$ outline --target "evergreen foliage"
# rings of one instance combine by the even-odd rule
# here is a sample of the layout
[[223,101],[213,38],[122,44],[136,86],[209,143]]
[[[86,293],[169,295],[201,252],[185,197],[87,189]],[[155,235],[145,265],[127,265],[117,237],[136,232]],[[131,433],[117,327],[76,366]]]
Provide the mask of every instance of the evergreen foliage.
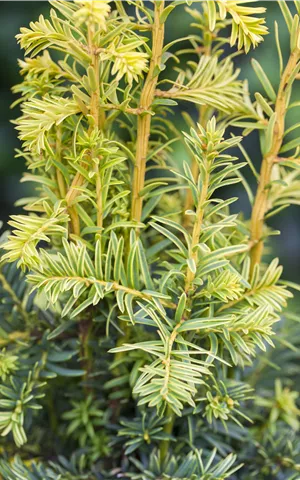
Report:
[[[52,0],[49,18],[40,17],[16,36],[26,56],[19,64],[23,82],[14,88],[22,114],[15,122],[27,167],[23,180],[36,183],[36,196],[21,200],[25,214],[12,216],[1,242],[0,285],[0,473],[2,480],[87,480],[128,478],[134,480],[238,480],[264,479],[291,480],[300,479],[300,451],[298,394],[300,337],[297,316],[288,310],[287,301],[300,286],[284,280],[279,260],[265,255],[265,245],[274,233],[265,220],[292,204],[299,204],[299,139],[285,138],[300,125],[284,126],[289,109],[299,107],[299,102],[291,102],[292,88],[300,73],[300,3],[279,3],[290,34],[290,55],[283,63],[278,32],[276,38],[279,61],[279,79],[269,79],[257,60],[252,66],[266,93],[250,96],[247,83],[240,80],[233,58],[258,46],[267,32],[263,7],[250,5],[248,0],[225,0],[193,2],[78,0]],[[191,17],[191,36],[164,44],[165,29],[172,28],[172,11],[178,8]],[[231,187],[240,181],[245,189],[253,211],[249,220],[230,210],[237,198],[230,195]],[[244,147],[242,139],[257,129],[261,148],[261,169],[258,174]],[[193,104],[194,115],[183,112],[186,128],[182,133],[170,117],[176,104],[183,109]],[[179,142],[185,146],[185,158],[177,165],[172,154]],[[247,181],[250,172],[257,184],[256,192]],[[186,53],[193,58],[186,65]]]

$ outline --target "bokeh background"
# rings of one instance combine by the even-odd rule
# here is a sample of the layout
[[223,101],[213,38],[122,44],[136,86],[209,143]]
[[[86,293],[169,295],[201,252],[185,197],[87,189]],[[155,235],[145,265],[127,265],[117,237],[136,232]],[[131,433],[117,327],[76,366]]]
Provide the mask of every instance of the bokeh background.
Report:
[[[22,158],[15,158],[15,149],[19,147],[17,136],[11,121],[19,115],[18,108],[11,110],[10,106],[16,98],[11,92],[11,87],[21,80],[18,70],[17,59],[22,57],[22,53],[14,38],[21,26],[27,26],[31,20],[36,20],[41,13],[46,15],[49,10],[49,4],[45,1],[0,1],[0,16],[1,20],[0,37],[0,203],[0,218],[5,224],[10,214],[17,213],[21,210],[14,205],[17,199],[28,195],[30,187],[29,183],[23,184],[18,183],[25,168]],[[276,1],[257,2],[267,8],[267,21],[270,32],[263,44],[246,56],[237,57],[236,64],[241,70],[241,77],[248,79],[252,93],[256,91],[263,91],[252,69],[250,61],[254,56],[262,64],[273,84],[278,85],[278,62],[274,37],[274,21],[278,21],[282,49],[284,57],[288,56],[289,44],[287,30],[278,5]],[[273,249],[280,258],[285,270],[285,278],[291,280],[300,282],[300,206],[289,208],[276,217],[273,226],[281,230],[281,236],[273,239]],[[183,12],[180,6],[171,14],[172,20],[169,24],[166,41],[190,34],[191,17]],[[261,161],[257,136],[253,134],[245,140],[244,145],[258,169]],[[237,195],[240,199],[236,208],[241,208],[245,213],[245,217],[249,216],[249,207],[247,198],[241,187],[237,185],[234,192],[230,192],[230,196]],[[293,109],[293,117],[288,117],[288,123],[297,120],[294,116],[299,116],[299,109]],[[295,89],[294,96],[300,101],[300,83]],[[183,152],[179,147],[175,153],[179,162],[182,157]],[[182,121],[179,110],[174,120],[180,125]],[[189,107],[189,113],[193,115],[193,109]],[[250,183],[255,187],[253,180],[249,177]]]

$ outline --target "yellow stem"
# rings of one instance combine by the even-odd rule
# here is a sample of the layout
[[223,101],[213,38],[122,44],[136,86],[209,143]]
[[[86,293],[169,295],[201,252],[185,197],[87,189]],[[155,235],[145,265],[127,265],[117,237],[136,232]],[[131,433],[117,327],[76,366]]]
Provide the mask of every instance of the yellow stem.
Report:
[[[88,30],[88,37],[89,47],[91,54],[92,61],[91,65],[94,71],[94,75],[96,80],[96,87],[91,96],[91,108],[90,113],[94,120],[94,126],[90,127],[90,132],[94,127],[99,130],[100,124],[103,128],[105,120],[105,115],[102,110],[100,116],[99,101],[99,56],[94,53],[93,39],[94,33],[94,29],[91,23]],[[97,210],[97,226],[102,228],[103,224],[103,213],[102,192],[102,188],[101,175],[99,171],[99,165],[95,164],[94,166],[94,170],[96,174],[96,188]],[[91,160],[93,156],[93,152],[91,152]]]
[[[185,320],[183,316],[175,327],[170,336],[168,343],[168,347],[166,356],[162,363],[165,365],[165,372],[163,385],[161,389],[161,394],[165,401],[166,401],[168,394],[168,385],[171,373],[171,358],[173,345],[177,337],[179,328]],[[169,418],[169,422],[164,426],[163,431],[168,434],[171,434],[172,432],[175,421],[175,415],[170,405],[167,405],[167,416],[171,418]],[[159,446],[160,454],[160,459],[162,463],[168,453],[169,445],[169,440],[167,439],[161,441]]]
[[[71,223],[71,231],[76,235],[80,235],[80,224],[78,215],[76,209],[72,206],[68,206],[68,213],[70,217]],[[59,192],[61,198],[66,198],[67,194],[65,181],[63,176],[60,170],[56,167],[56,175]],[[60,126],[58,126],[56,132],[56,161],[61,162],[62,135],[62,131]],[[68,200],[67,203],[69,205]]]
[[[115,282],[108,282],[101,280],[83,277],[77,276],[69,276],[53,276],[46,279],[49,281],[68,280],[76,280],[79,282],[84,282],[87,286],[95,284],[101,285],[105,287],[109,287],[115,291],[121,290],[128,294],[132,294],[133,296],[148,300],[153,300],[153,295],[139,291],[122,285]],[[161,304],[169,308],[176,309],[177,305],[164,299],[160,299]]]
[[[193,201],[192,190],[188,188],[186,198],[185,200],[184,213],[188,210],[192,210],[191,209],[193,205]],[[198,164],[197,163],[194,157],[192,159],[191,170],[193,178],[196,182],[198,176],[199,170]],[[191,222],[191,217],[188,215],[184,215],[183,222],[184,222],[184,226],[190,226]]]
[[[190,258],[195,261],[195,265],[197,262],[197,257],[198,253],[196,245],[199,243],[204,214],[204,204],[207,198],[208,189],[209,185],[209,175],[206,171],[205,177],[203,180],[202,188],[196,212],[196,216],[193,229],[192,236],[192,240],[190,252]],[[195,276],[195,274],[188,268],[185,285],[185,290],[188,294]]]
[[[58,183],[59,191],[61,198],[65,198],[66,194],[66,186],[64,178],[60,170],[57,167],[56,171],[57,183]],[[61,162],[61,157],[62,137],[62,133],[61,128],[62,127],[58,126],[56,132],[56,159],[60,164]]]
[[[74,177],[70,187],[67,193],[66,198],[67,205],[70,206],[79,194],[79,188],[84,184],[85,180],[85,178],[78,172],[77,172]],[[86,165],[80,165],[84,168],[87,169]]]
[[[213,39],[212,33],[208,27],[205,33],[206,33],[208,44],[201,47],[201,52],[205,56],[210,56],[211,54]],[[207,119],[207,115],[208,107],[207,105],[201,105],[198,109],[198,120],[200,125],[204,127],[206,123]],[[196,160],[193,156],[192,161],[191,171],[194,179],[196,182],[199,172],[199,168]],[[185,207],[185,211],[190,210],[193,205],[193,199],[191,190],[189,189],[187,193]],[[189,223],[189,216],[184,216],[184,223],[187,224]]]
[[[99,58],[96,52],[93,44],[94,30],[94,25],[89,22],[88,29],[88,45],[91,56],[91,65],[94,70],[95,77],[97,85],[95,90],[92,92],[91,97],[90,113],[94,120],[94,126],[97,128],[103,128],[105,123],[105,111],[99,109]],[[85,182],[85,178],[81,173],[77,172],[73,179],[72,183],[66,195],[66,201],[69,208],[72,223],[74,224],[73,229],[78,236],[80,233],[80,228],[78,215],[76,211],[76,208],[71,206],[74,201],[80,192],[80,188]],[[96,186],[97,204],[98,208],[97,213],[97,226],[102,227],[103,220],[102,219],[103,212],[102,199],[102,191],[101,178],[98,171],[98,167],[96,164],[95,169],[97,173]],[[85,162],[80,165],[86,169],[88,168]],[[94,127],[92,126],[90,130]]]
[[[131,218],[138,222],[141,220],[143,200],[140,193],[144,186],[145,179],[146,161],[148,150],[151,122],[151,115],[143,112],[150,110],[154,97],[158,74],[155,70],[160,64],[162,53],[164,37],[164,23],[160,23],[160,16],[164,8],[164,1],[156,1],[154,4],[154,19],[152,27],[152,56],[150,62],[149,69],[142,91],[140,99],[140,104],[134,113],[138,114],[137,125],[137,129],[136,152],[133,179],[132,190]],[[118,345],[121,345],[130,338],[130,327],[125,323],[124,330],[124,335],[118,341]],[[116,354],[115,359],[119,360],[127,353],[121,352]],[[119,372],[115,370],[115,375]],[[128,249],[129,244],[126,241]],[[117,409],[121,407],[118,404]]]
[[271,148],[263,157],[260,175],[260,179],[253,207],[250,227],[252,247],[251,252],[251,271],[253,271],[255,265],[260,263],[263,251],[264,242],[262,238],[264,223],[264,217],[268,209],[268,186],[271,180],[271,174],[274,163],[276,163],[278,154],[282,145],[285,125],[285,118],[288,105],[289,93],[288,84],[294,69],[299,61],[300,55],[300,50],[295,49],[291,54],[281,79],[276,100],[275,107],[276,118]]
[[[142,214],[143,199],[140,193],[144,187],[147,155],[148,151],[151,123],[151,115],[148,113],[144,113],[144,111],[149,111],[153,103],[155,90],[157,83],[159,71],[155,71],[160,65],[164,40],[164,23],[160,21],[160,16],[164,8],[164,1],[160,0],[154,3],[154,19],[152,27],[152,56],[150,61],[149,70],[141,94],[139,107],[136,112],[138,115],[137,128],[136,152],[133,178],[132,193],[131,218],[135,221],[140,222]],[[128,326],[125,324],[125,337],[128,338],[129,336]]]
[[70,206],[69,208],[68,206],[68,212],[70,216],[71,224],[72,228],[72,232],[77,236],[81,235],[80,234],[80,223],[78,214],[75,207],[74,206]]
[[[206,105],[202,105],[199,109],[199,124],[205,128],[207,110],[207,106]],[[191,189],[188,189],[185,203],[184,212],[191,209],[193,205],[193,198]],[[191,171],[195,182],[197,181],[199,170],[198,164],[195,158],[195,157],[192,158]],[[189,226],[190,224],[190,216],[184,215],[184,226]]]
[[[191,246],[190,251],[190,256],[197,264],[197,251],[196,246],[199,242],[203,220],[204,214],[204,204],[207,198],[209,183],[209,174],[206,170],[205,178],[203,178],[202,189],[200,195],[196,212],[196,216],[193,229]],[[168,384],[171,372],[171,357],[173,345],[177,337],[179,328],[185,320],[189,318],[190,314],[189,308],[186,308],[182,317],[175,327],[170,337],[168,345],[167,355],[163,362],[166,370],[164,384],[162,388],[163,391],[167,389]],[[188,296],[195,275],[188,267],[185,284],[185,291]],[[164,460],[168,452],[169,444],[169,440],[163,440],[160,444],[161,463]],[[175,414],[169,407],[169,414],[171,417],[170,422],[165,425],[164,432],[171,434],[175,420]],[[166,392],[165,396],[167,396]]]
[[[197,264],[197,251],[195,247],[199,242],[203,220],[204,212],[204,202],[206,201],[207,197],[209,182],[209,174],[206,172],[196,212],[196,217],[193,228],[191,248],[190,252],[190,256]],[[166,370],[164,384],[161,390],[166,390],[171,372],[171,356],[173,345],[178,334],[178,329],[187,318],[189,318],[190,314],[187,307],[182,317],[175,327],[169,339],[167,355],[163,362]],[[195,274],[188,268],[186,277],[185,288],[185,292],[188,294],[195,276]],[[165,433],[171,434],[175,420],[174,412],[169,408],[170,421],[165,425],[164,430]],[[160,444],[161,463],[164,460],[168,452],[169,444],[169,440],[163,440]]]
[[9,345],[12,343],[23,343],[29,340],[30,335],[31,331],[22,332],[24,331],[15,331],[11,333],[4,337],[0,338],[0,347],[4,347]]
[[107,104],[99,104],[100,107],[104,110],[118,110],[127,113],[135,115],[139,115],[143,113],[146,110],[143,108],[139,107],[137,108],[125,107],[122,105],[117,105],[111,104],[105,103]]
[[256,290],[254,289],[252,289],[243,294],[240,298],[233,300],[227,303],[224,303],[216,312],[217,315],[219,313],[234,306],[242,301],[247,298],[254,294]]
[[[142,213],[143,198],[140,194],[144,186],[145,179],[146,161],[148,151],[151,123],[151,116],[148,112],[138,116],[136,151],[136,157],[134,170],[133,183],[132,210],[131,215],[133,220],[140,221]],[[164,37],[164,23],[159,20],[164,8],[164,1],[156,1],[154,4],[154,19],[152,31],[152,57],[150,63],[149,69],[141,95],[139,107],[144,110],[149,110],[153,102],[158,77],[159,69],[157,73],[156,70],[160,65],[163,47]]]

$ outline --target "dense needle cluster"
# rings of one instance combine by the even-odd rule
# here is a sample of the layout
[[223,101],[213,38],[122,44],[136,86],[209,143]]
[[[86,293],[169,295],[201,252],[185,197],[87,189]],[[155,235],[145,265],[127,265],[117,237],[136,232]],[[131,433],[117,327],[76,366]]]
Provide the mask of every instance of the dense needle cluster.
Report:
[[[35,196],[20,201],[25,213],[13,216],[1,240],[0,291],[0,478],[4,480],[115,480],[123,477],[135,480],[243,480],[260,479],[295,480],[300,478],[300,449],[298,395],[297,388],[300,339],[297,316],[287,310],[287,301],[300,286],[284,280],[278,258],[265,257],[264,246],[273,232],[266,220],[300,199],[299,138],[285,138],[299,127],[299,122],[286,129],[288,110],[299,107],[299,102],[291,102],[291,93],[300,71],[300,3],[279,2],[290,36],[290,51],[282,55],[277,23],[275,29],[279,63],[278,79],[269,79],[257,60],[252,64],[266,94],[251,97],[233,62],[238,50],[243,54],[258,46],[268,32],[263,15],[266,8],[249,4],[249,0],[157,1],[53,0],[48,19],[41,16],[16,36],[26,56],[19,63],[23,82],[15,87],[22,115],[15,122],[27,168],[22,181],[35,182]],[[172,27],[172,16],[177,9],[191,18],[191,36],[165,43],[165,30]],[[251,219],[232,212],[231,186],[240,182],[247,194],[252,208]],[[243,145],[243,138],[256,130],[260,136],[261,166],[258,172]],[[179,104],[186,126],[182,132],[170,115]],[[179,162],[173,158],[179,143],[186,149]],[[256,181],[248,183],[249,174]]]

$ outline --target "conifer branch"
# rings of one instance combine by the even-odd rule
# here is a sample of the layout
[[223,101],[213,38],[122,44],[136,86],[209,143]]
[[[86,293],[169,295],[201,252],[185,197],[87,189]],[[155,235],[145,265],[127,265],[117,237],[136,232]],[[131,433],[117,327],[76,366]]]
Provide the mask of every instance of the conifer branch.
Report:
[[[65,181],[63,175],[59,169],[60,168],[56,168],[57,181],[59,190],[60,198],[64,199],[66,195],[66,186]],[[56,132],[56,159],[59,163],[62,161],[61,156],[62,140],[62,136],[61,127],[58,126]]]
[[[136,152],[133,181],[132,204],[131,216],[133,220],[139,222],[141,218],[143,201],[143,197],[140,194],[144,187],[146,166],[151,124],[151,114],[145,112],[138,116],[137,136],[136,145]],[[164,0],[159,0],[154,3],[154,16],[152,32],[152,56],[150,62],[149,70],[142,91],[139,104],[139,108],[149,111],[153,102],[160,69],[161,57],[163,52],[164,32],[164,21],[160,18],[164,9]]]
[[[146,300],[153,300],[154,297],[149,293],[145,293],[141,291],[121,285],[116,282],[103,281],[98,279],[85,277],[75,276],[49,276],[43,279],[43,275],[41,275],[40,278],[38,273],[30,276],[30,281],[40,285],[39,287],[49,284],[53,282],[61,282],[61,283],[70,281],[81,282],[86,286],[99,285],[104,287],[108,291],[122,291],[127,294],[133,295],[135,297],[140,298]],[[165,300],[164,299],[160,299],[161,304],[167,307],[172,309],[176,308],[176,304]]]
[[[300,337],[295,320],[299,318],[288,311],[287,302],[299,285],[281,279],[282,269],[276,257],[267,265],[261,260],[264,238],[273,233],[270,227],[264,233],[264,221],[291,204],[300,204],[299,122],[285,128],[287,108],[299,108],[300,102],[289,103],[291,87],[300,70],[300,2],[295,2],[297,14],[293,16],[286,2],[279,3],[290,34],[290,57],[284,70],[277,23],[275,29],[281,79],[278,94],[257,60],[252,64],[268,98],[256,93],[253,103],[233,59],[261,43],[267,31],[262,7],[249,6],[250,0],[210,0],[197,3],[197,9],[185,8],[184,2],[145,1],[115,2],[108,0],[51,0],[52,8],[47,18],[41,15],[17,36],[26,57],[20,63],[23,82],[13,90],[20,95],[21,117],[15,121],[28,171],[23,179],[37,184],[36,195],[21,201],[26,213],[11,217],[12,232],[1,241],[0,302],[0,477],[7,480],[16,478],[94,480],[98,478],[231,480],[267,477],[294,478],[299,469],[299,416],[296,387],[298,376]],[[258,128],[263,159],[260,182],[255,200],[242,169],[249,168],[259,178],[250,155],[241,144],[244,136]],[[173,30],[169,16],[175,8],[178,15],[192,15],[191,35],[164,44],[165,27]],[[236,197],[226,197],[239,181],[253,204],[250,242],[248,223],[240,214],[230,212]],[[174,105],[184,109],[188,101],[198,114],[198,126],[188,112],[182,112],[189,131],[179,132],[171,116]],[[185,142],[186,155],[173,156],[174,140]],[[241,136],[229,135],[228,125],[243,129]],[[28,445],[15,460],[10,455],[27,441]],[[177,77],[170,76],[169,62],[176,62]],[[227,151],[237,146],[244,160]],[[28,463],[28,452],[39,456]],[[227,43],[239,50],[229,53]],[[48,50],[56,50],[52,60]],[[1,454],[1,444],[9,454]],[[248,459],[242,467],[239,459]]]
[[[91,53],[91,59],[92,59],[90,68],[93,69],[91,75],[93,76],[95,85],[93,85],[93,90],[91,96],[91,106],[90,113],[94,121],[94,125],[90,127],[90,132],[94,127],[97,131],[99,128],[103,130],[105,123],[105,114],[103,110],[99,108],[100,95],[99,74],[100,76],[99,67],[99,56],[92,51],[94,51],[93,38],[95,34],[94,27],[93,23],[89,23],[88,28],[88,41],[89,49]],[[97,163],[93,166],[96,174],[96,185],[97,219],[97,226],[102,229],[103,223],[103,213],[102,194],[102,190],[101,175],[99,171],[99,166]],[[91,151],[91,161],[93,161],[93,151]]]
[[281,78],[275,105],[275,121],[273,131],[272,139],[270,147],[264,156],[262,160],[259,183],[252,210],[250,230],[250,239],[252,243],[251,254],[251,270],[253,271],[255,265],[260,263],[263,252],[264,241],[263,238],[264,218],[268,209],[268,199],[272,170],[275,162],[276,163],[279,152],[282,145],[285,125],[285,119],[287,111],[290,94],[290,90],[294,79],[293,77],[300,58],[300,50],[297,46],[291,53],[284,71]]
[[[206,176],[202,180],[202,186],[198,202],[192,234],[192,239],[190,251],[190,257],[195,266],[198,255],[198,251],[197,246],[199,242],[201,231],[204,215],[204,205],[207,199],[209,184],[209,177],[208,168],[206,164],[207,160],[205,159],[203,160],[204,166],[201,173]],[[192,283],[195,276],[195,272],[194,272],[188,267],[185,284],[185,290],[188,295],[189,291]]]

